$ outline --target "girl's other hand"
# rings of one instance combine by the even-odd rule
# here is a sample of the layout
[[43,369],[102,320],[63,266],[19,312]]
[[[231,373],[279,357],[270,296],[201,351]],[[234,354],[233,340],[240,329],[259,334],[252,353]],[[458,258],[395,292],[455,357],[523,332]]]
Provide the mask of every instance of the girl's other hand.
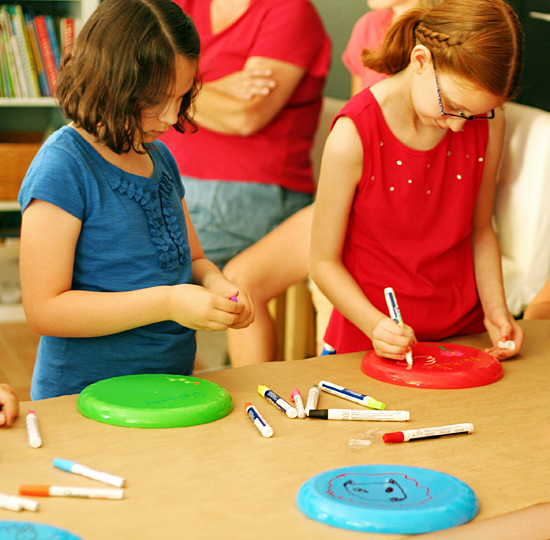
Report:
[[[222,331],[228,328],[241,328],[247,326],[253,319],[253,310],[252,305],[245,294],[236,290],[229,293],[223,293],[215,291],[196,285],[185,284],[169,287],[169,307],[170,319],[183,326],[197,330],[210,331]],[[238,297],[237,302],[231,300],[232,297]]]
[[404,360],[406,354],[417,342],[413,329],[409,326],[401,327],[389,317],[383,317],[375,327],[372,336],[373,348],[378,356],[398,361]]
[[[484,350],[500,361],[512,357],[520,352],[525,336],[524,330],[521,328],[506,308],[486,315],[484,322],[493,346]],[[499,345],[499,341],[503,343],[513,341],[515,346],[511,349]]]
[[243,309],[240,314],[239,319],[230,328],[236,329],[240,329],[248,327],[254,320],[255,316],[254,304],[251,296],[246,289],[240,289],[231,294],[231,298],[236,298],[237,302],[243,305]]

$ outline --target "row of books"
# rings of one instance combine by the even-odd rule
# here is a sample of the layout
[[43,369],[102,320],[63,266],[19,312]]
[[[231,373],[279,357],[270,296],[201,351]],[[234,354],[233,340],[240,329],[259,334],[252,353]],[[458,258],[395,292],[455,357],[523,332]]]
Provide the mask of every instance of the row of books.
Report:
[[11,98],[33,98],[53,96],[57,80],[57,74],[63,50],[74,42],[78,21],[73,18],[61,18],[56,22],[51,15],[35,15],[32,10],[24,10],[18,3],[17,5],[0,5],[0,97]]

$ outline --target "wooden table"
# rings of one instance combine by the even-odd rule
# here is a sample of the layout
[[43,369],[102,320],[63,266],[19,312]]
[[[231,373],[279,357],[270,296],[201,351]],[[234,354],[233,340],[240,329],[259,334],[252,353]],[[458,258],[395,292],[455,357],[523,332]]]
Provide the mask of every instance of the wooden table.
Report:
[[[224,386],[232,396],[236,407],[229,416],[210,424],[177,429],[142,429],[111,426],[84,418],[75,410],[77,395],[21,404],[21,414],[13,427],[0,430],[0,492],[16,494],[20,483],[102,487],[100,483],[52,467],[53,458],[67,459],[128,479],[123,501],[41,498],[39,511],[16,513],[0,509],[1,519],[41,522],[66,529],[86,540],[279,539],[397,539],[405,536],[361,533],[331,527],[305,517],[295,506],[295,497],[301,485],[312,476],[331,469],[360,464],[399,464],[434,469],[458,477],[474,490],[480,501],[480,512],[472,523],[419,537],[429,539],[484,539],[545,540],[550,538],[550,321],[524,321],[527,338],[521,355],[503,363],[504,377],[490,386],[456,390],[431,390],[401,387],[370,379],[359,370],[363,354],[351,354],[289,362],[279,362],[213,372],[202,377]],[[257,384],[265,384],[287,400],[295,386],[306,396],[311,385],[324,379],[373,396],[386,403],[389,409],[409,409],[412,418],[407,424],[289,419],[257,394]],[[379,442],[356,451],[349,451],[349,440],[372,427],[387,431],[453,424],[472,421],[476,429],[471,435],[392,445]],[[261,436],[243,410],[245,401],[253,401],[275,431],[271,440]],[[32,407],[37,413],[43,440],[41,449],[30,448],[25,428],[25,412]],[[489,344],[486,334],[448,340],[482,349]],[[322,392],[319,407],[348,408],[347,402]]]

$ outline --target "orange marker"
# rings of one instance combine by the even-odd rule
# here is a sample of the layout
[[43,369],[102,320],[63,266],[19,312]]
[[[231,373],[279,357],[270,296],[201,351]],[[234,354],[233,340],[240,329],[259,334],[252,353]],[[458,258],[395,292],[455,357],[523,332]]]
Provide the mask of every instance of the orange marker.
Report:
[[118,499],[122,499],[124,490],[122,489],[96,488],[68,487],[41,485],[21,485],[19,488],[19,495],[42,496],[46,497],[51,496],[78,497],[83,498]]

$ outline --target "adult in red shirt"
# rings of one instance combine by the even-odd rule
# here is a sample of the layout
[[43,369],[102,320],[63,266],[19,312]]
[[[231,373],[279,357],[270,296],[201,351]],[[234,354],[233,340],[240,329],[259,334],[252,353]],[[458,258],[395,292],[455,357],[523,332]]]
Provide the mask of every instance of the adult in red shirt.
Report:
[[194,21],[201,38],[201,57],[199,66],[202,88],[196,104],[195,120],[199,127],[196,133],[181,134],[172,129],[162,137],[177,160],[184,185],[190,214],[206,256],[221,268],[233,257],[258,240],[293,213],[311,202],[314,190],[310,153],[322,103],[322,93],[330,63],[330,42],[315,8],[309,0],[174,0]]

